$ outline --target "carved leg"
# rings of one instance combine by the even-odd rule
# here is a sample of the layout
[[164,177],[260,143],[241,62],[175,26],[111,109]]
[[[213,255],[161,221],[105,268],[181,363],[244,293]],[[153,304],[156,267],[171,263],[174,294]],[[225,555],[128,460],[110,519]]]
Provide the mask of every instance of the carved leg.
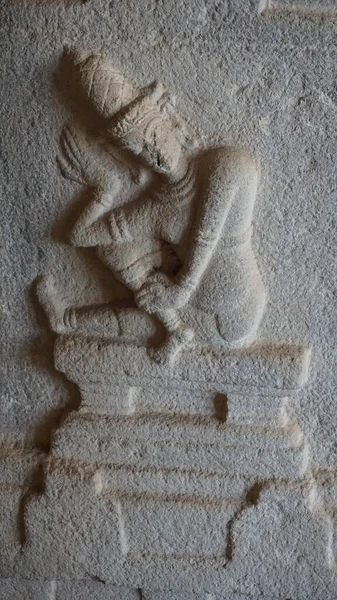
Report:
[[68,327],[64,317],[66,309],[63,302],[59,297],[59,295],[55,287],[53,277],[49,276],[43,276],[37,281],[36,288],[37,297],[48,319],[52,331],[59,333],[63,333],[67,331]]
[[156,316],[163,324],[167,331],[167,336],[164,342],[160,346],[153,348],[149,348],[148,352],[151,358],[156,362],[163,365],[168,364],[173,364],[179,353],[184,346],[193,340],[195,331],[183,323],[177,311],[173,310],[159,311]]
[[[168,310],[164,311],[159,311],[153,314],[164,327],[166,331],[166,338],[164,342],[158,346],[149,348],[148,353],[151,358],[159,364],[172,364],[183,346],[192,340],[194,336],[193,330],[182,322],[181,318],[176,310]],[[129,289],[135,293],[140,290],[149,274],[152,274],[154,268],[159,268],[166,260],[166,266],[168,265],[177,267],[177,257],[166,248],[166,253],[161,251],[152,252],[140,258],[129,267],[124,269],[118,273],[118,279],[124,283]],[[166,277],[162,272],[158,276],[161,278]]]
[[[110,306],[94,307],[66,307],[55,287],[53,277],[44,275],[37,283],[36,291],[40,303],[46,314],[52,331],[59,333],[81,332],[85,334],[96,334],[109,337],[116,337],[126,334],[138,336],[145,341],[156,334],[156,326],[151,317],[138,310],[128,309],[114,309]],[[150,347],[148,351],[151,358],[159,364],[173,364],[182,347],[191,341],[194,336],[193,330],[182,322],[176,310],[158,312],[156,316],[163,325],[167,332],[166,340],[160,345],[155,347]]]
[[119,335],[119,326],[115,310],[111,306],[95,307],[82,307],[78,308],[72,307],[66,307],[55,287],[53,278],[50,276],[43,276],[37,283],[36,291],[40,303],[46,314],[50,324],[51,329],[57,333],[67,333],[76,331],[86,333],[91,333],[96,329],[100,333],[105,333],[112,337]]
[[[159,364],[173,364],[178,354],[184,345],[192,341],[194,337],[194,333],[193,329],[186,325],[182,320],[177,310],[167,309],[169,310],[159,310],[152,313],[160,322],[166,331],[166,337],[163,343],[158,346],[148,348],[148,353],[151,358]],[[133,280],[128,282],[128,287],[135,293],[141,289],[146,279],[143,272],[138,272],[138,276],[134,277]],[[168,276],[162,272],[157,272],[155,275],[152,271],[152,281],[154,277],[161,281],[169,280]],[[151,274],[152,269],[147,275]]]

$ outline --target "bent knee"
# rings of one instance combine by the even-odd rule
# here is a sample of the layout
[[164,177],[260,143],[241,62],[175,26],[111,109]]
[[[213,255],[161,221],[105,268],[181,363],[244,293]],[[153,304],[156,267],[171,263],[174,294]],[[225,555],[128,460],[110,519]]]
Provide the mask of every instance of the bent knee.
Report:
[[258,294],[253,298],[249,304],[236,307],[234,311],[230,311],[216,315],[216,320],[218,331],[226,344],[233,346],[242,346],[252,342],[256,335],[262,319],[266,303],[266,295],[265,291],[262,287]]

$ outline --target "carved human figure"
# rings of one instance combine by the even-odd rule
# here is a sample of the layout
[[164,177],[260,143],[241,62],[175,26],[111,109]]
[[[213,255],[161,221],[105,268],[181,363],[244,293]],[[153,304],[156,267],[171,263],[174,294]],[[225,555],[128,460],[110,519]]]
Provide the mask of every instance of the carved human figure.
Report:
[[[138,90],[99,55],[77,56],[75,60],[83,88],[96,109],[106,120],[105,132],[109,144],[127,151],[142,171],[145,167],[155,174],[156,187],[151,180],[149,187],[139,196],[117,207],[121,188],[132,173],[111,158],[102,175],[90,176],[90,147],[87,154],[80,137],[68,127],[63,134],[63,170],[72,178],[89,183],[96,189],[91,203],[83,212],[71,234],[70,242],[75,246],[95,246],[100,258],[134,294],[137,317],[146,319],[144,312],[157,318],[165,327],[167,335],[160,347],[151,350],[153,358],[159,362],[173,361],[183,344],[194,342],[234,347],[246,345],[253,341],[262,316],[265,303],[265,291],[251,246],[252,218],[258,183],[258,169],[253,157],[242,149],[227,147],[206,149],[197,148],[190,130],[176,112],[171,98],[160,83]],[[120,331],[123,315],[112,307],[96,308],[63,307],[51,280],[44,277],[39,283],[38,292],[53,329],[59,332],[70,331],[86,332],[93,321],[113,335]]]

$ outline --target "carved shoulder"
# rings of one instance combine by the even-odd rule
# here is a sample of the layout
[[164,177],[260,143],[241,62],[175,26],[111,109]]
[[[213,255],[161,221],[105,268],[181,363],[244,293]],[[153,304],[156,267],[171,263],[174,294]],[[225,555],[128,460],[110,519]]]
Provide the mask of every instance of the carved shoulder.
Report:
[[257,176],[259,171],[257,161],[251,152],[243,148],[228,146],[222,146],[224,147],[214,148],[209,150],[204,153],[202,157],[202,165],[209,174],[217,174],[220,178],[222,173],[235,172],[239,174],[249,174]]

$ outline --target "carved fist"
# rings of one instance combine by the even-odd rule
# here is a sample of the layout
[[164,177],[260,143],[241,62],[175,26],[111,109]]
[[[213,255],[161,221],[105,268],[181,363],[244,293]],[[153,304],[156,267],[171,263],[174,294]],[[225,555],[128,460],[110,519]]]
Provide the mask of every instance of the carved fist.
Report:
[[174,309],[179,309],[187,303],[190,295],[187,289],[182,286],[175,283],[167,276],[162,273],[155,273],[149,276],[143,286],[135,295],[135,300],[138,306],[150,314],[160,311]]

